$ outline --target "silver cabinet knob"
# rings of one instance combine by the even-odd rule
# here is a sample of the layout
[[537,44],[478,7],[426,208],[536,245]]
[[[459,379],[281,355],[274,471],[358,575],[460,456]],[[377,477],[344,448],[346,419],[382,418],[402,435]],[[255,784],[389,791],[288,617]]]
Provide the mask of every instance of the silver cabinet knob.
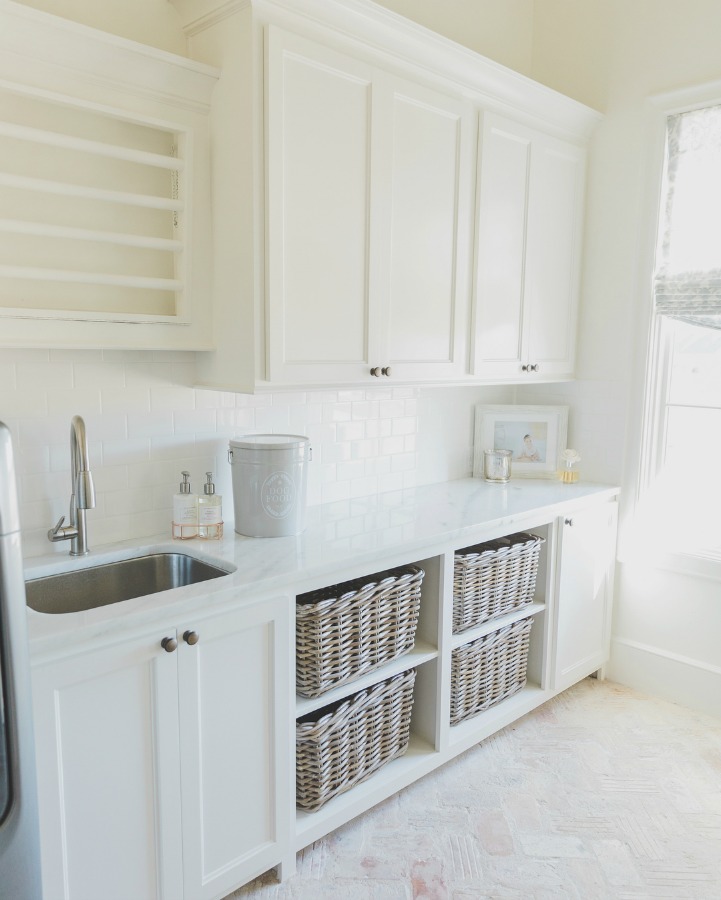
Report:
[[538,372],[539,368],[538,364],[532,364],[534,365],[529,366],[529,371],[536,372]]
[[382,368],[382,374],[385,376],[391,376],[391,371],[392,371],[390,366],[388,366]]
[[574,523],[572,518],[565,518],[564,520],[564,524],[569,526],[573,526]]
[[375,377],[379,377],[381,374],[381,367],[374,367],[370,369],[370,374]]
[[161,646],[165,651],[169,653],[173,652],[177,649],[178,645],[177,640],[173,637],[165,637],[161,642]]
[[199,634],[195,631],[190,630],[186,630],[183,635],[183,638],[188,645],[194,645],[198,643],[199,639]]

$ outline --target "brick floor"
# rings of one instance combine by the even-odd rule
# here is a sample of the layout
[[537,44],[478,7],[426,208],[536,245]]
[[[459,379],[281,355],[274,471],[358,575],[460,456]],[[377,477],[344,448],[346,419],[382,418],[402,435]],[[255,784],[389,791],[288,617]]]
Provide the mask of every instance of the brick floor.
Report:
[[721,721],[611,683],[589,678],[299,854],[297,874],[280,885],[270,872],[230,896],[252,900],[531,900],[641,900],[647,898],[718,900],[721,896]]

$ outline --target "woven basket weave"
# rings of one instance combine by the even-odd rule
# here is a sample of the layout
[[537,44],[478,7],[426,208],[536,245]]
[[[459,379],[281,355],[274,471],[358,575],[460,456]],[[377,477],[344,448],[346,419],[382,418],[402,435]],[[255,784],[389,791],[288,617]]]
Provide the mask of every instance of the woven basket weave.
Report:
[[298,596],[296,603],[296,691],[304,697],[317,697],[334,687],[348,682],[413,649],[420,604],[421,583],[425,572],[417,566],[408,565]]
[[453,650],[451,668],[451,708],[450,723],[454,725],[487,709],[518,692],[525,686],[531,627],[534,620],[530,617],[518,621]]
[[406,751],[409,739],[415,670],[411,669],[359,692],[347,699],[303,717],[296,722],[296,801],[298,808],[310,811],[317,810],[330,799],[365,780],[380,768]]
[[526,606],[533,601],[541,545],[544,539],[532,534],[518,533],[504,538],[456,551],[454,565],[453,606],[453,633],[459,633],[484,622]]

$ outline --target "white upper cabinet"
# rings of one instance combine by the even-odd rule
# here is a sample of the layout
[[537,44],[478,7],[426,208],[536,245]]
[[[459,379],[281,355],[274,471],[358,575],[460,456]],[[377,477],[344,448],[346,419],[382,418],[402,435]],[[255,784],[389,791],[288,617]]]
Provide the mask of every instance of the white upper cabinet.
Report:
[[188,34],[191,55],[222,67],[223,73],[213,99],[214,165],[215,352],[198,357],[199,384],[245,391],[290,386],[554,380],[573,376],[585,148],[599,114],[365,0],[329,3],[318,0],[249,0],[231,8],[218,0],[173,0]]
[[466,369],[467,281],[464,265],[469,253],[473,158],[474,112],[463,102],[396,77],[316,43],[271,27],[268,35],[267,104],[267,252],[268,377],[271,383],[362,383],[390,377],[427,380],[463,375]]
[[380,220],[379,263],[382,273],[379,288],[383,330],[378,352],[382,367],[392,366],[391,378],[421,381],[463,376],[467,370],[467,340],[470,321],[468,301],[469,289],[468,266],[472,243],[472,200],[475,151],[476,113],[469,104],[404,80],[388,78],[386,93],[385,157],[385,189],[379,192],[382,211]]
[[479,174],[475,300],[475,333],[473,374],[485,380],[514,381],[557,379],[573,375],[578,295],[584,186],[585,152],[578,145],[563,141],[495,114],[488,113],[483,116]]
[[78,25],[6,0],[0,6],[0,341],[0,346],[53,347],[143,347],[205,349],[211,346],[211,269],[208,124],[211,94],[219,73],[210,67]]

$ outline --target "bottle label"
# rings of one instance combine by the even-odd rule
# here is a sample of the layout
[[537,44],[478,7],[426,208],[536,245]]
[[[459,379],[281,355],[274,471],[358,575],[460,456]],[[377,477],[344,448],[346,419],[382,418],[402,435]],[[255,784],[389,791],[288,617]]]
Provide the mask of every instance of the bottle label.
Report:
[[188,501],[176,500],[174,507],[174,521],[179,524],[197,524],[197,518],[198,510],[196,501],[193,499]]
[[202,503],[199,505],[198,516],[199,525],[219,524],[222,520],[221,504],[217,503],[211,505]]
[[296,492],[295,485],[291,477],[286,472],[280,471],[268,476],[262,484],[260,497],[262,509],[271,517],[278,519],[287,517],[295,507]]

